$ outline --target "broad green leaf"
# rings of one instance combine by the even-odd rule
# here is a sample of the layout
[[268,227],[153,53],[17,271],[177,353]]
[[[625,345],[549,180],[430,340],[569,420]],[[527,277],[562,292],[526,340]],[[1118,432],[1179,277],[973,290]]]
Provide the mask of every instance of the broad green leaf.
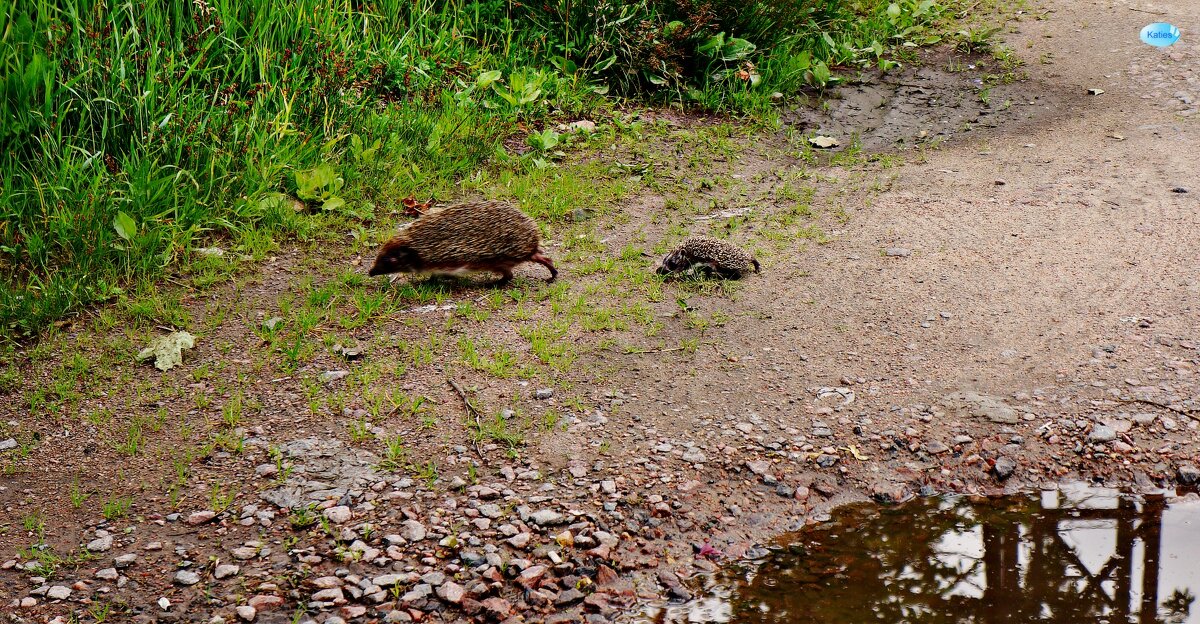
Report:
[[523,106],[523,105],[531,103],[537,100],[542,93],[540,89],[535,89],[530,92],[527,90],[519,99],[518,104]]
[[123,211],[119,211],[117,215],[114,217],[113,226],[117,234],[123,239],[128,242],[136,235],[138,227],[136,223],[128,214]]
[[592,69],[593,73],[598,73],[607,70],[616,62],[617,58],[615,54],[598,62]]
[[479,89],[486,89],[501,78],[502,74],[501,70],[492,70],[481,73],[477,78],[476,84]]
[[322,205],[322,210],[327,211],[332,211],[342,207],[346,204],[344,199],[335,196],[328,199]]
[[725,46],[725,33],[721,32],[711,37],[704,43],[698,47],[698,52],[708,56],[714,56]]
[[887,8],[886,12],[889,17],[894,18],[901,16],[901,9],[898,3],[893,2]]
[[756,46],[752,43],[744,39],[736,38],[731,38],[727,44],[722,48],[721,55],[721,60],[728,61],[741,60],[756,50]]
[[308,171],[298,171],[294,174],[297,187],[297,195],[302,199],[308,201],[320,199],[324,196],[341,188],[344,180],[338,176],[333,167],[326,162]]

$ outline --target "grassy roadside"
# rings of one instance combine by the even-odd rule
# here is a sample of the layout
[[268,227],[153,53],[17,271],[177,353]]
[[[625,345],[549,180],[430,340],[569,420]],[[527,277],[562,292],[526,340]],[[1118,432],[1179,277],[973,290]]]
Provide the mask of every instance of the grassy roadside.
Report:
[[168,306],[154,300],[152,285],[164,276],[202,286],[226,282],[244,263],[261,260],[283,241],[325,245],[351,232],[358,241],[372,243],[400,217],[399,198],[411,196],[449,198],[482,191],[514,197],[535,217],[548,224],[560,222],[589,198],[571,197],[547,184],[545,200],[532,199],[533,187],[510,187],[512,180],[544,180],[577,138],[560,132],[560,123],[586,118],[620,130],[623,110],[642,101],[769,118],[776,100],[835,82],[837,70],[902,63],[911,47],[933,42],[950,9],[932,0],[860,1],[797,0],[775,3],[665,1],[545,3],[540,9],[509,2],[382,2],[367,11],[347,2],[324,6],[310,0],[265,0],[231,3],[193,3],[143,8],[100,2],[11,4],[0,17],[0,65],[4,70],[0,163],[0,336],[7,342],[39,335],[55,322],[99,302],[116,301],[121,309],[164,325],[178,325]]

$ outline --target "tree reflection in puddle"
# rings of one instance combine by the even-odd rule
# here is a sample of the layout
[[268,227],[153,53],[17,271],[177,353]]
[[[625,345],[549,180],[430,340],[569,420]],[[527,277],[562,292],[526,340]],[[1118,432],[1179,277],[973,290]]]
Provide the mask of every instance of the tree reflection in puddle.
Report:
[[960,497],[927,499],[896,507],[857,505],[836,509],[830,522],[784,537],[779,548],[763,564],[728,583],[714,583],[707,596],[690,604],[657,608],[650,618],[662,622],[728,622],[752,624],[849,623],[1016,623],[1021,622],[1200,623],[1200,609],[1193,603],[1200,588],[1200,500],[1194,495],[1168,500],[1161,496],[1130,497],[1111,490],[1067,486],[1033,495],[992,499]]

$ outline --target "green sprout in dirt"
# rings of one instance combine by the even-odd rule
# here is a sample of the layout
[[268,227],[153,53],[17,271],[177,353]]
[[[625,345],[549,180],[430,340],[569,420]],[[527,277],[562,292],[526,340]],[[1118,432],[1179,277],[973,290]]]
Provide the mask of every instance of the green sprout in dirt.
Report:
[[126,516],[129,512],[132,502],[132,498],[127,496],[122,497],[118,496],[106,500],[103,504],[102,512],[105,519],[109,521],[115,521]]
[[287,517],[292,528],[298,530],[306,529],[316,524],[320,515],[313,506],[294,508]]
[[402,436],[397,435],[385,439],[384,455],[379,467],[383,470],[391,472],[397,472],[405,467],[408,455]]

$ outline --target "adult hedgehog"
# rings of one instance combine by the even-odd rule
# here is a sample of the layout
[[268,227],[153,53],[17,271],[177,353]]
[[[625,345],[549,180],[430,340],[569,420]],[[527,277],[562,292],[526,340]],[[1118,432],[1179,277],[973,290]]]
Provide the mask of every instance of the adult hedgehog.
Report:
[[384,244],[369,272],[370,276],[398,273],[420,273],[459,274],[467,272],[493,272],[501,275],[498,286],[511,281],[513,268],[527,261],[540,263],[550,271],[550,282],[556,278],[557,272],[551,260],[541,252],[539,230],[533,220],[511,204],[497,201],[474,201],[432,210],[412,222],[396,236]]

